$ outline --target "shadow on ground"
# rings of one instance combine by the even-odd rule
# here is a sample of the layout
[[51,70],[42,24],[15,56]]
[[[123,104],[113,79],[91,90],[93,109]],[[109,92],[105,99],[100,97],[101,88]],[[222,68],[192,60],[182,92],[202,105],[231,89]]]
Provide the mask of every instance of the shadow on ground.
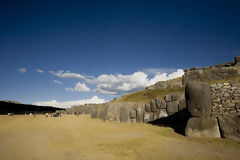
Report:
[[185,130],[187,123],[188,120],[191,116],[187,109],[184,109],[180,111],[175,113],[175,114],[169,116],[164,118],[161,118],[147,123],[158,126],[169,127],[173,128],[176,133],[180,134],[185,135]]

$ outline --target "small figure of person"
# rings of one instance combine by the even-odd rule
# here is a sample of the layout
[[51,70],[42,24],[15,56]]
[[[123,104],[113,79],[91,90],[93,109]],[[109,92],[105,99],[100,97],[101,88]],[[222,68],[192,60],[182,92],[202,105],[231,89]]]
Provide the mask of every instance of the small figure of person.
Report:
[[29,116],[32,117],[32,113],[30,113]]
[[46,119],[48,117],[48,113],[46,113]]
[[36,117],[36,113],[33,114],[34,118]]

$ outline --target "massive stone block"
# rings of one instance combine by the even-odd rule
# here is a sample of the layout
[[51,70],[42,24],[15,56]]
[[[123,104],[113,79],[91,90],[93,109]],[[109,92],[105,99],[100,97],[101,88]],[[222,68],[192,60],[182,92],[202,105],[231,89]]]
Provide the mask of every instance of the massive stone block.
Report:
[[168,115],[166,111],[167,110],[161,110],[159,114],[159,118],[167,117]]
[[185,107],[186,109],[186,100],[184,99],[182,100],[180,100],[179,103],[178,109],[179,111],[184,109]]
[[210,117],[211,111],[212,101],[210,87],[208,83],[192,81],[191,81],[187,83],[185,90],[185,94],[187,105],[187,107],[192,116],[197,117]]
[[131,119],[136,118],[136,111],[134,109],[130,109],[129,114]]
[[105,103],[104,108],[102,112],[102,120],[105,120],[103,121],[107,120],[107,115],[109,108],[110,104],[109,106],[109,103]]
[[179,102],[177,101],[173,101],[171,102],[167,102],[167,111],[168,115],[174,114],[174,113],[178,112],[178,108]]
[[171,94],[169,94],[164,97],[164,98],[166,102],[170,102],[171,100]]
[[184,95],[182,94],[172,94],[171,96],[171,100],[174,101],[179,101],[183,99],[184,99]]
[[93,108],[91,111],[91,118],[99,118],[98,108]]
[[157,98],[155,99],[156,105],[156,109],[159,110],[161,109],[161,100],[162,102],[161,98]]
[[152,112],[156,112],[157,111],[156,106],[156,104],[155,99],[150,102],[151,110]]
[[163,99],[161,102],[161,109],[166,109],[166,103]]
[[144,117],[144,122],[149,122],[154,120],[153,113],[151,112],[145,112]]
[[149,104],[145,104],[145,111],[147,112],[151,112],[151,108]]
[[219,122],[219,126],[223,137],[225,138],[229,138],[237,140],[240,140],[240,115],[233,115],[229,117],[218,117]]
[[136,121],[140,123],[142,123],[144,120],[144,108],[138,107],[137,108],[137,116]]
[[124,106],[120,108],[120,122],[129,122],[130,121],[129,112],[129,107],[125,106]]
[[195,137],[212,138],[219,138],[221,137],[220,134],[218,123],[216,118],[190,118],[187,123],[187,127],[185,129],[185,135],[189,137]]

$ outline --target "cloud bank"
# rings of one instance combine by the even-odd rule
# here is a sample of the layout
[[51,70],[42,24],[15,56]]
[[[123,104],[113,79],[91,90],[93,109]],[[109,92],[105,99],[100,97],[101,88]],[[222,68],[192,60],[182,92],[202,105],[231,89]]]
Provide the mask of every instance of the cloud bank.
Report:
[[109,75],[103,74],[105,75],[100,75],[97,79],[97,83],[95,91],[104,94],[117,95],[126,92],[130,92],[138,90],[143,89],[147,86],[152,85],[159,81],[164,81],[175,78],[180,77],[185,73],[182,69],[178,69],[178,70],[169,74],[165,73],[157,73],[153,78],[149,79],[147,74],[143,72],[136,72],[131,75],[124,75],[120,74],[116,75]]
[[[183,76],[184,72],[182,69],[165,69],[149,68],[151,69],[146,69],[142,71],[134,72],[135,73],[129,75],[117,74],[116,75],[110,74],[104,74],[97,76],[99,77],[89,76],[83,76],[82,74],[74,73],[73,73],[69,71],[64,72],[62,69],[57,72],[50,71],[50,73],[60,78],[66,79],[73,78],[79,79],[78,83],[76,83],[74,88],[65,88],[65,90],[70,91],[77,91],[81,92],[85,91],[91,91],[91,89],[85,84],[94,84],[96,87],[92,90],[101,94],[110,95],[118,95],[143,89],[147,86],[152,85],[159,81],[164,81],[175,78]],[[152,78],[149,78],[149,75],[153,75]],[[79,81],[83,81],[85,83],[82,83]]]
[[38,102],[34,102],[33,105],[46,106],[51,106],[61,108],[68,108],[75,105],[78,105],[91,104],[89,103],[94,104],[98,104],[107,102],[103,99],[96,97],[98,96],[93,96],[92,98],[88,99],[79,100],[71,101],[59,102],[55,100],[47,101]]

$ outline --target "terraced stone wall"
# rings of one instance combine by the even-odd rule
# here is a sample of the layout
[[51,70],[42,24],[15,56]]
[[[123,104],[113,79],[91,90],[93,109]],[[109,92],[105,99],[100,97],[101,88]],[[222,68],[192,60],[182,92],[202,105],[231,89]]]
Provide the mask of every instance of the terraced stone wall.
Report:
[[224,83],[219,83],[210,85],[211,92],[212,96],[212,112],[211,117],[223,117],[232,115],[238,113],[240,113],[240,81],[234,81],[236,82]]

